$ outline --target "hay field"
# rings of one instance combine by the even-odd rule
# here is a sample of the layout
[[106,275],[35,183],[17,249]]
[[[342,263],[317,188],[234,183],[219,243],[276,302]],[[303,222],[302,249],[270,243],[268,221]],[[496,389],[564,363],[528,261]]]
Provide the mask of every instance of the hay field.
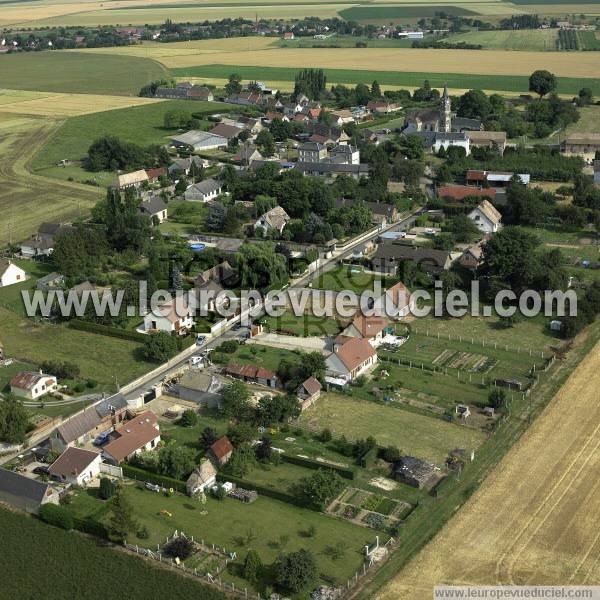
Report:
[[0,215],[0,244],[20,241],[36,231],[39,224],[45,221],[59,221],[87,215],[87,211],[102,197],[104,191],[99,188],[64,182],[60,182],[33,174],[27,169],[31,159],[46,142],[58,127],[58,123],[45,119],[39,119],[0,112]]
[[597,521],[600,510],[600,405],[597,398],[600,385],[600,344],[597,344],[573,373],[549,405],[468,502],[435,539],[431,542],[375,597],[379,600],[421,600],[432,596],[432,587],[438,583],[462,585],[493,584],[524,584],[573,585],[596,584],[600,581],[600,532]]
[[[259,67],[317,67],[329,69],[348,69],[373,71],[374,67],[379,71],[450,73],[480,73],[490,75],[530,75],[533,70],[548,68],[548,55],[543,52],[514,52],[508,58],[505,52],[492,50],[483,52],[468,50],[451,50],[437,51],[429,49],[395,48],[347,48],[341,49],[292,48],[288,49],[269,49],[238,53],[229,52],[193,55],[185,55],[159,58],[160,62],[171,69],[211,64],[244,65]],[[594,52],[562,52],[552,56],[552,70],[558,77],[600,77],[600,62]]]
[[88,114],[129,107],[155,103],[164,101],[160,99],[90,94],[67,94],[36,92],[17,90],[0,90],[0,110],[5,113],[63,118]]

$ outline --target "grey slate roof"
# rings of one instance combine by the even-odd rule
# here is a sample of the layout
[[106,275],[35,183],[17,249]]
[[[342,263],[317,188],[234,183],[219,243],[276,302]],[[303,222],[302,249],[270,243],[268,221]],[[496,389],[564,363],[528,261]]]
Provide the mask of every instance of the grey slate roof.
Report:
[[334,173],[346,173],[363,175],[367,175],[369,171],[369,164],[349,164],[325,162],[298,162],[296,165],[296,169],[303,172]]
[[141,202],[138,208],[141,212],[147,214],[151,216],[163,211],[167,209],[167,205],[161,197],[156,195],[151,197],[147,201]]
[[18,508],[31,510],[38,507],[47,494],[49,488],[48,484],[24,476],[18,473],[0,467],[0,500]]

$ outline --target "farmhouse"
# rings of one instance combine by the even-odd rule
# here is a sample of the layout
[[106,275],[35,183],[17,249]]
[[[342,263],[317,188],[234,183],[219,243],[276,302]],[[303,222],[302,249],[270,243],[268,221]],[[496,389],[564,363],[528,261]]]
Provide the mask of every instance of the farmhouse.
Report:
[[278,387],[279,383],[279,378],[275,373],[265,368],[247,364],[248,365],[241,365],[233,363],[224,368],[224,372],[228,375],[246,382],[259,384],[267,387],[274,388]]
[[385,101],[370,101],[367,105],[367,110],[379,114],[387,114],[398,111],[401,107],[396,104]]
[[441,478],[441,472],[440,468],[433,464],[418,458],[410,456],[403,456],[393,465],[393,475],[396,480],[416,488],[431,488]]
[[202,151],[227,147],[227,138],[213,133],[200,130],[192,130],[182,134],[171,138],[171,145],[176,148],[190,149],[193,151]]
[[156,448],[160,442],[160,428],[156,416],[150,411],[146,411],[126,423],[116,432],[118,437],[103,447],[103,455],[108,462],[118,465],[124,461],[145,450],[152,450]]
[[280,206],[276,206],[259,217],[254,226],[255,230],[262,229],[265,234],[273,230],[274,230],[281,234],[285,226],[290,220],[290,218],[286,211]]
[[256,160],[263,160],[263,156],[259,151],[254,145],[244,145],[237,153],[234,158],[235,160],[243,165],[248,165],[252,162]]
[[187,158],[178,158],[169,166],[168,171],[169,175],[174,175],[176,176],[182,173],[188,175],[193,164],[200,169],[205,168],[209,166],[209,161],[198,156],[191,156]]
[[157,168],[146,169],[146,173],[148,177],[148,181],[151,183],[157,183],[161,178],[166,177],[167,173],[167,167],[155,167]]
[[153,196],[139,204],[138,209],[141,214],[149,216],[152,220],[156,219],[160,223],[164,222],[167,219],[168,211],[167,205],[160,196]]
[[399,266],[402,261],[409,260],[414,263],[427,273],[438,274],[450,268],[452,261],[449,251],[447,251],[394,244],[384,245],[379,246],[375,254],[371,260],[372,270],[390,275],[397,275]]
[[101,433],[111,431],[126,419],[127,401],[121,393],[101,401],[72,416],[57,427],[50,437],[51,448],[62,450],[69,446],[85,444]]
[[9,260],[0,259],[0,287],[6,287],[17,283],[24,282],[27,278],[26,272],[21,268],[16,265]]
[[189,477],[186,482],[186,490],[188,495],[192,497],[212,487],[216,482],[217,471],[213,465],[209,460],[204,460],[201,464],[197,466]]
[[463,253],[459,259],[458,262],[463,268],[471,270],[475,270],[482,264],[483,260],[483,250],[482,245],[479,243],[468,247]]
[[377,361],[377,355],[373,347],[366,338],[347,338],[341,340],[341,344],[335,346],[334,352],[329,355],[326,360],[326,367],[328,376],[337,379],[350,383],[359,376],[366,373],[374,367]]
[[154,312],[148,313],[144,318],[144,330],[149,333],[161,331],[178,335],[182,335],[188,332],[194,325],[193,317],[194,311],[182,297],[177,297],[162,304],[156,308]]
[[57,390],[57,380],[55,376],[43,374],[40,370],[40,372],[21,372],[12,377],[10,382],[11,392],[15,396],[29,400],[33,400]]
[[437,189],[437,197],[459,201],[471,197],[486,197],[490,199],[495,199],[497,193],[494,188],[484,188],[472,186],[451,184],[447,185],[441,186]]
[[138,170],[133,172],[122,174],[118,176],[118,188],[123,189],[134,187],[135,189],[145,183],[149,183],[148,173],[144,170]]
[[224,466],[229,460],[233,452],[233,447],[227,436],[223,436],[213,443],[209,450],[209,453],[217,466],[220,467]]
[[600,134],[592,133],[585,134],[572,134],[566,137],[561,146],[561,151],[568,155],[582,155],[588,158],[593,159],[595,155],[596,151],[600,150]]
[[298,388],[296,392],[300,405],[300,409],[303,410],[313,405],[314,403],[320,396],[322,388],[321,384],[315,377],[310,377],[302,383]]
[[186,189],[184,196],[185,200],[194,201],[206,202],[214,199],[222,193],[223,185],[220,181],[210,178],[194,184]]
[[0,502],[5,503],[17,509],[26,511],[36,515],[41,505],[48,503],[59,505],[59,497],[58,492],[47,483],[35,480],[10,470],[0,467]]
[[334,123],[339,126],[354,122],[354,118],[352,112],[347,109],[341,109],[343,110],[331,111],[330,114]]
[[484,200],[468,214],[469,219],[471,219],[480,231],[484,233],[496,233],[501,227],[501,215],[497,209],[487,200]]
[[65,279],[63,275],[57,272],[53,272],[37,280],[36,281],[36,289],[46,291],[53,289],[61,289],[65,283]]
[[50,476],[59,481],[64,483],[68,483],[80,486],[84,486],[92,480],[100,476],[101,454],[80,448],[72,447],[68,447],[61,455],[49,468],[49,472]]

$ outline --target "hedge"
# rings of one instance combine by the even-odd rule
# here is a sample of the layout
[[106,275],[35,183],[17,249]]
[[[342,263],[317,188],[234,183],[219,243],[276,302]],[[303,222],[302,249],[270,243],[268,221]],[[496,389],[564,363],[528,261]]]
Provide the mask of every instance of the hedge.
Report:
[[49,524],[66,530],[70,530],[73,528],[74,522],[72,514],[65,508],[62,506],[49,503],[42,505],[39,510],[39,516],[41,520]]
[[187,492],[186,485],[184,481],[148,471],[144,469],[127,464],[122,464],[123,475],[132,479],[146,482],[150,482],[164,487],[168,489],[172,488],[184,494]]
[[351,469],[334,465],[330,463],[325,463],[311,459],[292,455],[281,454],[281,461],[312,469],[321,469],[325,468],[336,472],[342,477],[346,479],[353,480],[355,476],[355,472]]
[[103,325],[96,323],[78,320],[71,320],[69,323],[69,327],[74,329],[122,339],[139,342],[143,342],[147,339],[147,335],[134,331]]
[[92,518],[84,518],[74,517],[73,522],[74,528],[84,533],[108,540],[109,538],[109,533],[107,528],[104,524],[97,521]]
[[364,453],[363,455],[358,458],[357,462],[361,467],[366,468],[371,467],[375,461],[378,455],[380,449],[376,445]]

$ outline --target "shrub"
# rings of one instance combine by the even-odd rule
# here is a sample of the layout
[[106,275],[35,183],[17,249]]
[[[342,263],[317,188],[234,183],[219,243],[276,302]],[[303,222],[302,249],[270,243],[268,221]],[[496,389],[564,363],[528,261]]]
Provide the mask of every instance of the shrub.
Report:
[[146,526],[142,526],[135,535],[140,539],[148,539],[150,536],[149,532]]
[[114,496],[117,490],[117,484],[112,480],[103,476],[100,480],[99,495],[101,499],[107,500]]
[[283,589],[295,593],[299,592],[309,584],[315,577],[317,573],[317,569],[315,561],[311,553],[304,548],[296,552],[280,555],[274,566],[276,584]]
[[227,340],[222,342],[216,350],[223,353],[229,353],[227,354],[235,353],[239,345],[237,341],[233,340]]
[[74,524],[72,515],[66,508],[48,503],[41,506],[39,510],[39,517],[45,522],[54,526],[67,530],[71,530]]
[[187,559],[194,551],[194,544],[190,539],[180,536],[173,539],[163,547],[163,554],[172,558],[178,558],[181,560]]
[[180,420],[180,424],[184,427],[192,427],[198,424],[198,415],[193,409],[189,409],[184,411]]

